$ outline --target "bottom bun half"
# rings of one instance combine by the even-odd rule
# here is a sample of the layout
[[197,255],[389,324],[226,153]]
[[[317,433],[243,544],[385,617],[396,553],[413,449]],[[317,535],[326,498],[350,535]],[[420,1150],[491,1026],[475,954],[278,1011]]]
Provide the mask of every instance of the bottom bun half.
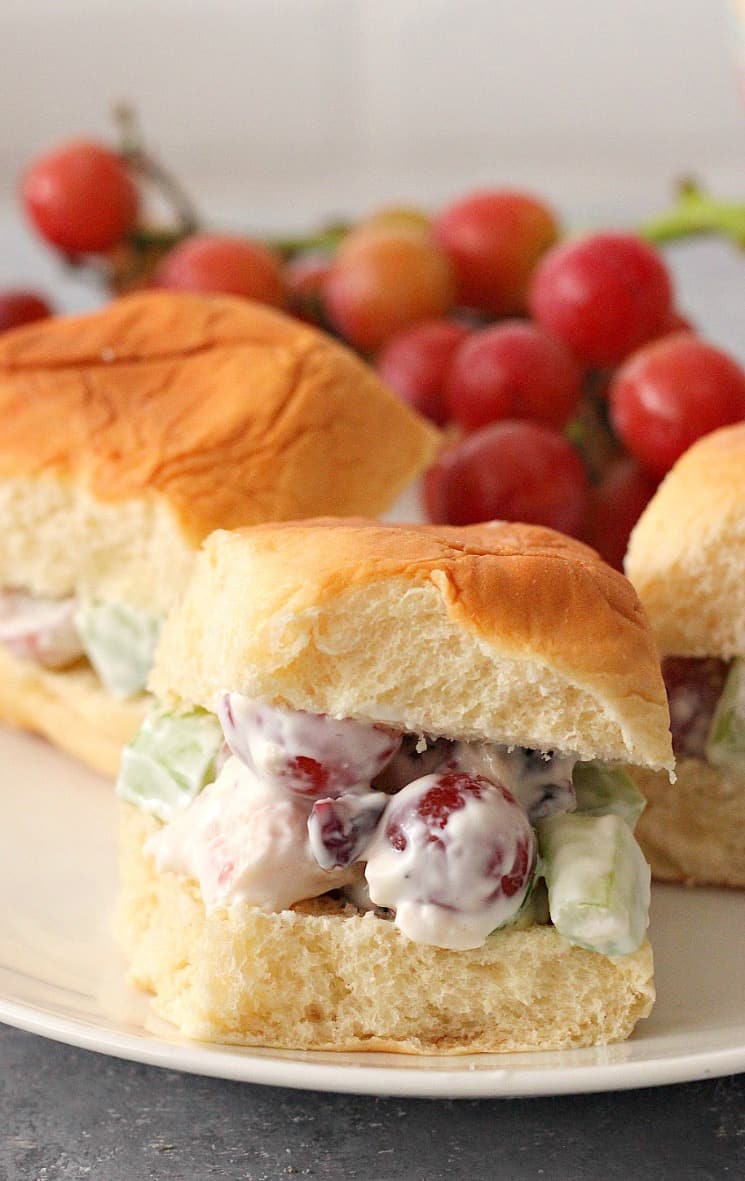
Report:
[[681,758],[676,765],[676,782],[671,785],[667,775],[635,768],[630,771],[647,800],[647,806],[638,823],[635,833],[657,880],[736,887],[745,887],[745,777],[734,772],[721,770],[698,758]]
[[301,1050],[374,1051],[443,1055],[579,1048],[624,1040],[651,1009],[654,997],[652,952],[647,942],[634,954],[615,960],[569,945],[550,925],[495,933],[480,950],[457,952],[411,943],[390,921],[322,899],[276,914],[245,907],[207,914],[195,884],[170,873],[159,874],[142,846],[159,822],[128,805],[122,805],[120,824],[121,888],[117,932],[130,962],[131,982],[152,993],[155,1010],[191,1037],[218,1042]]
[[131,700],[121,701],[109,695],[89,666],[79,666],[63,671],[51,671],[17,659],[0,648],[0,721],[42,735],[58,747],[104,775],[115,776],[118,772],[122,748],[135,734],[143,720],[149,699],[143,695]]

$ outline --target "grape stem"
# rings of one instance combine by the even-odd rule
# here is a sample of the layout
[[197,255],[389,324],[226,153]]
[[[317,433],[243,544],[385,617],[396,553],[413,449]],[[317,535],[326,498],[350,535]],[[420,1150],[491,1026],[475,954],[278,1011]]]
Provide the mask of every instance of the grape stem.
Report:
[[[199,229],[201,220],[191,199],[177,178],[147,151],[136,112],[127,102],[115,104],[113,116],[119,132],[120,151],[133,171],[158,189],[175,213],[178,225],[171,227],[136,226],[130,237],[133,245],[139,248],[153,247],[167,249],[188,235]],[[336,219],[310,235],[284,236],[275,239],[264,237],[263,242],[287,259],[306,252],[332,253],[351,227],[351,222]]]
[[158,189],[175,213],[178,224],[173,230],[149,230],[142,228],[133,235],[143,237],[143,244],[171,244],[196,231],[200,224],[200,219],[192,200],[176,177],[145,149],[139,121],[134,108],[122,101],[114,106],[113,115],[120,137],[120,150],[131,170]]
[[330,254],[334,252],[344,237],[352,227],[352,223],[348,221],[335,220],[310,235],[290,236],[263,239],[265,244],[288,260],[299,254],[311,253]]
[[709,194],[694,178],[683,178],[677,185],[677,198],[669,210],[638,227],[639,234],[651,242],[661,244],[679,239],[702,235],[717,234],[731,239],[738,248],[745,248],[745,204],[722,201]]

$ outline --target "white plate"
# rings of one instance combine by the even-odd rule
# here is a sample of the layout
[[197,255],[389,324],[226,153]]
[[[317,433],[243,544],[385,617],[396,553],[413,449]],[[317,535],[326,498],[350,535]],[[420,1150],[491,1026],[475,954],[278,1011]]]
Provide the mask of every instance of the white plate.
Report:
[[123,966],[107,933],[115,889],[114,803],[110,785],[33,738],[0,730],[0,900],[0,1020],[33,1032],[123,1058],[230,1079],[312,1089],[392,1095],[466,1097],[553,1094],[629,1088],[711,1077],[745,1070],[745,898],[738,893],[659,888],[654,892],[652,936],[656,951],[659,998],[653,1014],[626,1044],[588,1051],[436,1059],[380,1054],[329,1054],[237,1049],[190,1042],[149,1016],[147,1001],[124,985]]

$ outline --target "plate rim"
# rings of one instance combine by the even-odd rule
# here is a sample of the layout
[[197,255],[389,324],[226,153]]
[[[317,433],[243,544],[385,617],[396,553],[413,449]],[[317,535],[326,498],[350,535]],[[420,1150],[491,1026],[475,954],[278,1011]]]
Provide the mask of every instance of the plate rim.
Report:
[[0,1021],[22,1031],[85,1050],[151,1066],[237,1082],[294,1089],[384,1097],[460,1099],[542,1097],[636,1089],[711,1079],[745,1072],[745,1044],[714,1050],[700,1049],[687,1054],[646,1060],[632,1059],[618,1062],[570,1064],[543,1069],[503,1066],[431,1071],[402,1067],[309,1061],[252,1054],[251,1047],[237,1048],[208,1043],[170,1042],[153,1035],[145,1037],[130,1035],[0,996]]

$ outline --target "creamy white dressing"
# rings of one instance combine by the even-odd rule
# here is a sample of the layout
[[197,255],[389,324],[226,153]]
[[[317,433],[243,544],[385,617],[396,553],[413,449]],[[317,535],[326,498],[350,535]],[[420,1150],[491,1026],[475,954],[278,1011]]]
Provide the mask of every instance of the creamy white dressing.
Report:
[[[463,804],[448,813],[444,824],[426,819],[426,797],[454,776],[430,775],[413,782],[392,798],[367,854],[366,876],[371,900],[378,906],[395,909],[395,923],[412,941],[458,950],[481,947],[490,932],[510,921],[519,911],[530,887],[535,856],[535,836],[524,810],[497,786],[482,780],[480,794],[463,793]],[[522,879],[514,889],[505,886],[507,876],[514,873]]]
[[356,787],[368,788],[371,781],[393,757],[401,742],[401,735],[385,727],[349,719],[336,719],[329,716],[281,709],[253,701],[238,693],[222,693],[217,710],[227,742],[234,754],[266,781],[281,789],[308,795],[333,797]]
[[0,643],[14,656],[50,669],[60,669],[73,664],[84,656],[84,649],[75,621],[77,605],[73,597],[58,599],[36,596],[20,589],[2,589],[0,593]]
[[197,880],[207,911],[243,903],[274,912],[288,908],[298,901],[315,897],[354,880],[359,872],[353,867],[328,871],[321,868],[311,853],[307,828],[310,804],[287,793],[279,794],[236,757],[228,758],[219,775],[180,816],[151,837],[145,849],[154,856],[158,871],[171,871]]
[[[576,802],[572,779],[575,757],[486,744],[469,744],[420,735],[402,735],[371,723],[283,710],[225,692],[220,699],[219,713],[230,754],[215,781],[147,844],[159,867],[197,880],[208,910],[245,904],[275,912],[339,888],[361,908],[387,913],[411,941],[457,950],[480,947],[493,930],[524,918],[535,871],[537,844],[532,824],[536,822],[551,848],[548,881],[554,920],[572,941],[598,949],[623,946],[639,934],[648,903],[637,848],[608,825],[596,830],[604,839],[593,845],[590,817],[579,817],[582,825],[554,825],[554,821],[571,821]],[[600,888],[608,892],[605,903],[588,896]]]
[[531,823],[553,814],[574,810],[576,802],[572,779],[576,756],[532,751],[517,747],[510,748],[491,744],[457,742],[454,746],[451,756],[451,764],[475,775],[482,775],[494,782],[506,787],[527,813]]

